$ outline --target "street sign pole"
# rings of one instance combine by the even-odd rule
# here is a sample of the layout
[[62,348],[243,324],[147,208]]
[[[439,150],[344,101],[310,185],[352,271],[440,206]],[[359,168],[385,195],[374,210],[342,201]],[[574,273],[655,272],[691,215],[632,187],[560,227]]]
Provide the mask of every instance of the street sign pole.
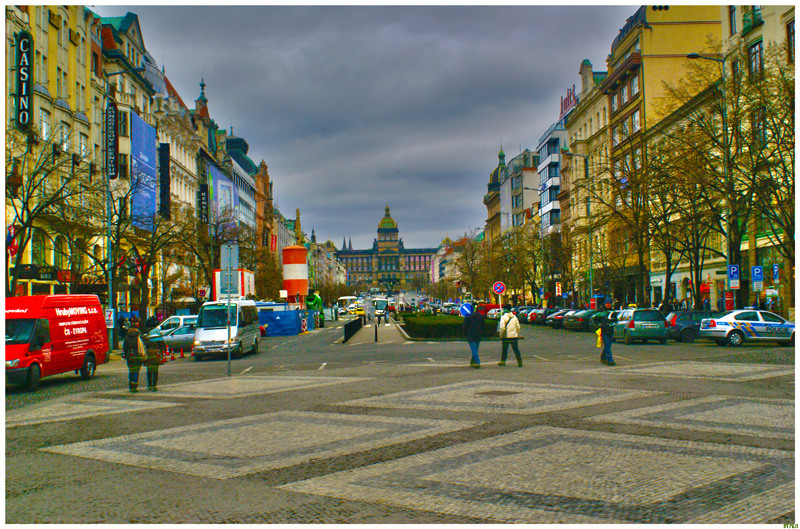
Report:
[[226,287],[227,289],[227,305],[226,309],[227,317],[227,375],[229,378],[231,374],[231,344],[230,339],[231,331],[230,310],[231,296],[230,298],[231,290],[231,269],[232,247],[230,243],[228,244],[227,267]]

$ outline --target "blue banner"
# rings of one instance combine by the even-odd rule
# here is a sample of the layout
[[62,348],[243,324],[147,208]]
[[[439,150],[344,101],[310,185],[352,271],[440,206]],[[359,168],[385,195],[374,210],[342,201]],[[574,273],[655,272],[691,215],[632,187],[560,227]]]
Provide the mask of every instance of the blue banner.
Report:
[[136,113],[130,112],[131,168],[131,219],[133,226],[151,232],[153,231],[157,205],[156,191],[158,184],[156,164],[157,138],[156,129],[146,123]]
[[208,169],[209,179],[211,180],[210,195],[209,201],[213,206],[218,215],[223,214],[227,211],[237,211],[239,204],[239,198],[238,189],[232,181],[213,166],[209,164]]

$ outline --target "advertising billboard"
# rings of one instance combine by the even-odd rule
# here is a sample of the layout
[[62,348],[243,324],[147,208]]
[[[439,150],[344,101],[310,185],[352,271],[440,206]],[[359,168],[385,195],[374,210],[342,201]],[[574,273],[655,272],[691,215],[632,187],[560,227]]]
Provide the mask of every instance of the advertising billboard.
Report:
[[237,211],[239,204],[239,198],[238,189],[232,181],[224,175],[215,167],[209,164],[208,167],[208,172],[210,183],[210,194],[209,201],[218,215],[223,214],[227,211]]
[[137,114],[130,112],[131,164],[131,219],[133,226],[148,231],[152,232],[154,228],[154,220],[156,215],[158,178],[156,165],[157,155],[157,137],[155,128],[147,124]]

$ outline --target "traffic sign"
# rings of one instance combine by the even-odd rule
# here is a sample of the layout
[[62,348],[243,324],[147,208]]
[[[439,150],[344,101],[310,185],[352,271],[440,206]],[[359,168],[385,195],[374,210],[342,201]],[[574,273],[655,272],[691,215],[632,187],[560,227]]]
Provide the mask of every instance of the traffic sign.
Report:
[[761,266],[752,266],[751,270],[752,278],[753,282],[762,282],[763,280],[763,267]]
[[779,264],[773,264],[773,282],[776,284],[780,283],[779,282],[779,277],[780,269]]
[[555,285],[555,294],[558,296],[562,294],[561,282],[556,282]]
[[460,313],[465,317],[469,316],[473,313],[473,309],[472,305],[468,303],[465,303],[461,305],[460,309]]
[[730,289],[740,289],[739,269],[739,265],[728,265],[728,280]]
[[499,281],[498,281],[493,284],[493,290],[495,294],[502,295],[505,291],[506,288],[503,282]]

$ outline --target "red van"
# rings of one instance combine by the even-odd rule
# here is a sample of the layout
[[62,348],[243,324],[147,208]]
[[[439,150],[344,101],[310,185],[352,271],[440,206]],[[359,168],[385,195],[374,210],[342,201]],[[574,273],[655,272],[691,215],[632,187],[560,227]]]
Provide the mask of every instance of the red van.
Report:
[[5,324],[6,384],[24,384],[28,390],[35,390],[41,377],[73,371],[80,374],[83,379],[89,379],[94,376],[97,365],[107,362],[109,347],[103,309],[96,295],[42,295],[38,296],[9,297],[5,299],[6,319]]

